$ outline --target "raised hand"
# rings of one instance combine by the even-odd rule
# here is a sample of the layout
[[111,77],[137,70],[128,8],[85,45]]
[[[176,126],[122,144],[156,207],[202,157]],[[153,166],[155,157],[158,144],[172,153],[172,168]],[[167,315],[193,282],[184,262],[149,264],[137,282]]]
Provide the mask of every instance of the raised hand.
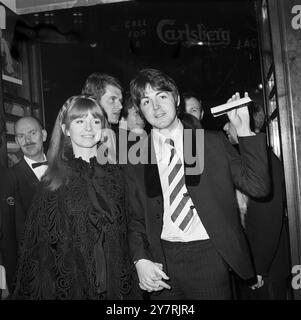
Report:
[[[246,104],[245,106],[238,108],[230,110],[227,114],[230,121],[235,128],[237,132],[238,136],[248,136],[253,135],[255,134],[251,132],[250,125],[250,118],[248,108]],[[227,102],[235,101],[236,100],[240,99],[240,95],[237,91]],[[245,97],[248,97],[248,93],[246,91],[245,93]]]

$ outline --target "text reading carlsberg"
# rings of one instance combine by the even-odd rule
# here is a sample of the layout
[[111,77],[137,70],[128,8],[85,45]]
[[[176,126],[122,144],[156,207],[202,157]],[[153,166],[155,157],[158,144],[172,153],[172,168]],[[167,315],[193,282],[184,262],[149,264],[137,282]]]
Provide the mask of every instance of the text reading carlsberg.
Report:
[[193,304],[160,304],[162,305],[156,304],[152,304],[144,306],[118,306],[118,304],[114,304],[106,308],[106,314],[109,315],[131,316],[136,319],[138,316],[149,315],[155,315],[159,316],[163,315],[172,316],[176,316],[178,317],[186,315],[193,315],[195,312]]

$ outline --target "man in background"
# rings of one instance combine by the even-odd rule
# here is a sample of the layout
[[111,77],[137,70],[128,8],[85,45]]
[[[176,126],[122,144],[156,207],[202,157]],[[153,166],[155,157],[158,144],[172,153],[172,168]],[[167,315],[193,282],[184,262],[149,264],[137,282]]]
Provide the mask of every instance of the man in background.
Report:
[[6,281],[8,290],[11,294],[13,290],[18,251],[23,235],[27,213],[31,204],[38,185],[48,166],[44,152],[43,144],[46,140],[47,134],[43,128],[39,120],[31,116],[27,116],[19,119],[15,124],[15,140],[22,150],[23,156],[20,161],[9,169],[5,169],[1,177],[0,187],[2,204],[1,227],[1,247],[4,262],[5,274],[1,273]]
[[[137,106],[135,106],[130,95],[126,95],[125,102],[123,108],[121,112],[121,118],[119,122],[119,150],[118,148],[119,160],[120,162],[129,161],[129,154],[133,149],[130,148],[139,141],[147,136],[147,134],[144,129],[145,127],[145,123],[144,119],[139,110]],[[133,156],[136,154],[139,158],[140,150],[134,150],[135,153],[131,155]],[[124,156],[125,152],[127,153],[127,157]]]
[[124,106],[121,112],[121,118],[119,122],[119,128],[130,131],[138,135],[142,134],[144,129],[145,125],[144,119],[141,116],[138,107],[137,107],[133,104],[132,99],[129,95],[125,100]]
[[[21,206],[20,205],[20,200],[12,174],[10,170],[0,164],[0,243],[0,299],[5,299],[8,297],[9,293],[13,291],[13,284],[17,260],[17,237],[16,233],[19,228],[15,221],[17,221],[16,214],[17,213],[23,218],[25,215]],[[5,130],[5,123],[0,114],[0,136],[1,138]],[[0,147],[3,140],[0,138]]]
[[119,81],[114,77],[110,75],[96,72],[88,76],[82,89],[82,94],[88,95],[93,97],[104,109],[108,119],[108,122],[112,125],[118,125],[120,114],[122,107],[122,87]]
[[46,157],[44,151],[43,143],[46,141],[47,133],[38,119],[30,116],[20,118],[15,124],[15,141],[20,147],[23,154],[23,158],[18,163],[11,167],[11,171],[15,177],[16,183],[21,199],[21,204],[25,213],[25,215],[30,206],[38,184],[46,170],[48,166]]
[[[260,277],[262,285],[255,290],[251,290],[243,281],[239,280],[237,286],[239,299],[248,300],[283,300],[287,299],[288,291],[288,284],[290,272],[289,242],[287,228],[287,219],[285,215],[285,189],[284,174],[282,164],[270,147],[268,153],[271,181],[271,191],[265,198],[258,198],[247,196],[238,189],[236,193],[240,216],[251,250],[253,260],[258,277]],[[262,131],[265,123],[265,117],[264,112],[261,106],[258,104],[252,113],[254,132],[258,133]],[[239,149],[237,133],[233,125],[228,121],[224,126],[224,130],[228,137],[229,141]]]
[[114,77],[110,75],[102,73],[96,72],[88,76],[86,80],[82,89],[82,94],[90,96],[94,98],[100,105],[104,110],[107,116],[108,122],[110,123],[112,131],[110,130],[107,131],[107,136],[105,139],[103,146],[111,149],[113,160],[117,160],[118,150],[118,125],[120,117],[120,113],[122,108],[122,87],[119,81]]
[[180,107],[179,116],[180,120],[191,125],[193,127],[198,129],[202,129],[203,128],[202,121],[204,114],[204,110],[202,105],[202,101],[200,97],[197,93],[191,92],[184,92],[183,97],[184,102]]
[[184,92],[183,95],[185,106],[185,112],[192,115],[196,118],[201,122],[203,118],[204,114],[204,109],[203,109],[201,97],[196,93],[192,92]]

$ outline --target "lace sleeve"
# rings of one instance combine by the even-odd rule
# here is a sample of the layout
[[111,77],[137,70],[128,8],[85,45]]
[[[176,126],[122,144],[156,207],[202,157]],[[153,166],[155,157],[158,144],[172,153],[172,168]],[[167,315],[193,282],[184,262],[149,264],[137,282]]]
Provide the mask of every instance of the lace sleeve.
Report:
[[16,287],[13,295],[13,299],[53,299],[55,296],[55,278],[53,273],[55,262],[55,258],[51,250],[51,244],[57,242],[53,237],[57,232],[51,232],[55,224],[54,222],[58,209],[58,196],[57,192],[52,192],[48,191],[43,187],[35,196],[33,200],[32,205],[28,213],[25,228],[23,239],[20,248],[18,264],[16,276]]

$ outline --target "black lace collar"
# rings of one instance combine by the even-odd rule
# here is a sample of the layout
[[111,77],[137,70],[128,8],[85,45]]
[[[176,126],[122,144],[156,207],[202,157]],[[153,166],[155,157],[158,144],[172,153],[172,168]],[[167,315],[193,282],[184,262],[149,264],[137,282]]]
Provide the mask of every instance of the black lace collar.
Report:
[[95,167],[101,167],[99,163],[98,164],[97,159],[95,156],[89,159],[89,162],[86,161],[82,159],[82,157],[75,158],[73,154],[72,158],[67,161],[66,162],[67,166],[73,171],[80,172],[86,173],[84,172],[90,172],[92,169],[94,172]]
[[92,157],[89,162],[86,161],[82,159],[82,157],[75,158],[73,154],[72,157],[68,160],[66,161],[67,167],[71,169],[72,172],[76,172],[82,174],[80,175],[84,175],[88,174],[89,177],[92,177],[96,171],[98,178],[106,174],[104,173],[110,174],[118,168],[121,169],[121,166],[118,164],[112,164],[108,163],[104,164],[100,164],[97,160],[96,156]]

